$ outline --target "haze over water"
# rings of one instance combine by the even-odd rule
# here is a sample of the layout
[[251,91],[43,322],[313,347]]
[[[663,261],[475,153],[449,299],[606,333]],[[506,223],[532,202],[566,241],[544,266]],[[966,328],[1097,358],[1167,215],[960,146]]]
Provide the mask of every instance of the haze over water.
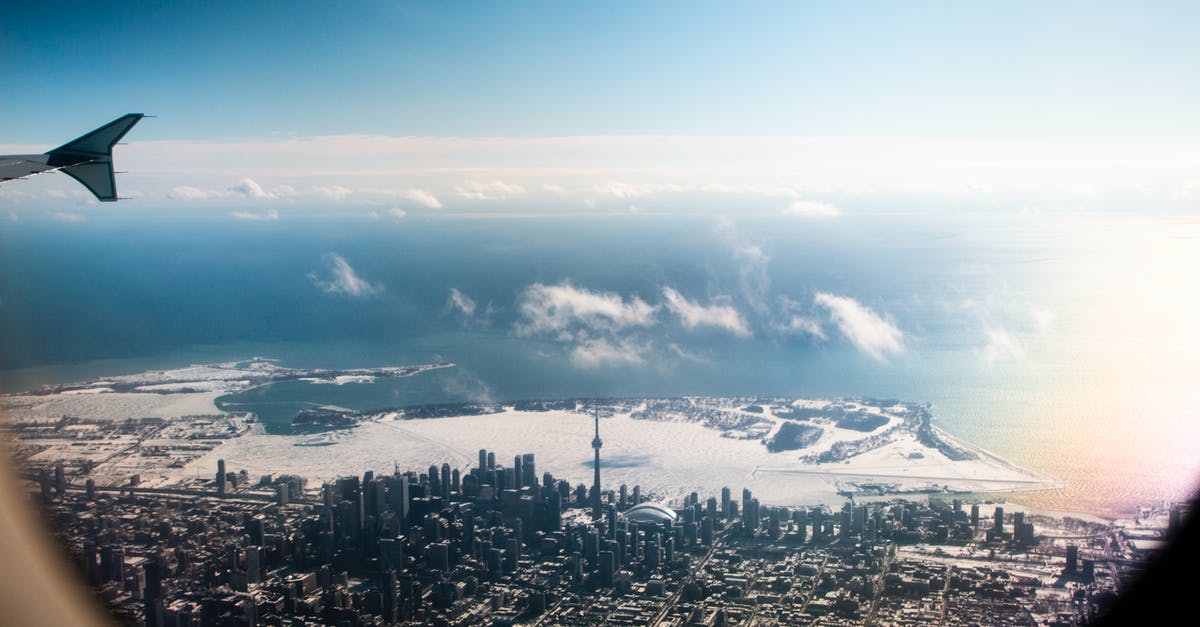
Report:
[[279,384],[239,395],[277,429],[305,402],[365,408],[445,401],[604,396],[746,395],[884,397],[931,403],[938,424],[955,435],[1065,483],[1061,490],[1015,496],[1015,500],[1068,511],[1121,515],[1138,504],[1186,497],[1200,479],[1200,404],[1193,392],[1200,359],[1200,305],[1193,293],[1200,277],[1200,223],[1191,217],[1085,213],[859,211],[824,220],[692,210],[685,206],[658,214],[380,219],[310,215],[235,225],[221,218],[126,219],[119,216],[83,223],[15,222],[0,233],[0,328],[4,329],[0,383],[7,393],[46,383],[262,355],[296,366],[341,368],[449,361],[458,367],[370,385]]

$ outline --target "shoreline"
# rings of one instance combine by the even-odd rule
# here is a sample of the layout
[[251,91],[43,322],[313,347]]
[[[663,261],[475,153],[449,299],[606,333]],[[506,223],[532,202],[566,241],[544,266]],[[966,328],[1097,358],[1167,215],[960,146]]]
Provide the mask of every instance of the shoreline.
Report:
[[[125,416],[158,416],[168,420],[195,414],[217,414],[244,419],[249,416],[252,427],[222,441],[210,451],[186,463],[182,473],[167,473],[178,477],[197,470],[197,464],[216,455],[234,451],[251,440],[266,437],[265,448],[259,449],[267,466],[278,457],[311,457],[300,453],[291,445],[315,437],[326,437],[321,434],[288,435],[267,433],[258,416],[221,407],[217,401],[226,396],[266,387],[283,381],[299,380],[312,385],[371,384],[375,375],[408,377],[434,369],[453,367],[455,364],[427,364],[381,368],[332,370],[283,368],[263,356],[208,364],[194,364],[174,370],[152,370],[137,374],[94,378],[85,382],[61,385],[61,391],[31,395],[12,392],[1,397],[4,401],[25,400],[59,406],[65,409],[80,408],[100,413],[93,404],[114,401],[125,401],[110,409]],[[890,471],[886,465],[896,463],[900,447],[913,445],[907,442],[890,442],[880,447],[897,449],[877,453],[875,457],[891,457],[845,468],[843,463],[799,464],[790,458],[806,451],[790,451],[762,459],[785,464],[742,464],[727,460],[723,468],[730,472],[726,481],[731,488],[741,481],[751,485],[761,494],[764,503],[810,502],[818,493],[835,494],[822,502],[833,503],[844,499],[838,495],[848,485],[878,481],[896,484],[880,498],[927,498],[932,495],[975,494],[986,500],[991,495],[1002,498],[1063,488],[1062,481],[1025,468],[991,452],[984,447],[956,436],[937,425],[931,425],[932,431],[949,444],[977,455],[979,459],[947,464],[946,460],[909,460],[910,468],[927,467],[939,472],[924,473],[904,468]],[[650,459],[644,476],[672,476],[679,480],[676,485],[660,484],[664,491],[674,493],[712,483],[710,476],[701,481],[688,475],[696,470],[686,465],[656,466]],[[388,422],[378,416],[347,430],[334,432],[329,443],[303,448],[334,450],[344,448],[336,445],[343,442],[351,444],[364,438],[367,425]],[[786,481],[798,491],[790,493],[758,475],[762,471],[816,478],[823,484],[815,487],[806,482]],[[458,417],[406,421],[410,438],[417,439],[432,422],[470,421],[481,417],[462,416]],[[480,444],[493,448],[486,438],[481,437],[469,444],[442,448],[442,456],[453,450],[452,457],[469,460]],[[517,412],[510,402],[497,403],[505,406],[502,413],[487,416],[492,419],[513,419],[516,413],[531,421],[552,412]],[[350,469],[336,459],[316,465],[323,470],[315,479],[328,480]],[[679,400],[632,397],[623,399],[607,399],[608,404],[624,404]],[[720,449],[731,437],[715,429],[694,425],[721,439],[704,445]],[[697,402],[738,401],[763,397],[690,397]],[[938,474],[946,468],[969,469],[972,461],[985,467],[961,473]],[[396,450],[379,451],[378,460],[398,459]],[[638,424],[651,432],[659,423],[654,420],[634,420]],[[163,401],[157,409],[136,403],[150,399]],[[741,451],[760,456],[758,442],[751,439],[754,445]],[[173,401],[192,404],[187,411],[175,411]],[[1081,515],[1114,520],[1117,516],[1077,512]],[[568,463],[560,471],[569,474],[579,472]],[[853,458],[870,456],[877,449],[868,449]],[[863,399],[834,399],[838,402],[862,403]],[[1064,513],[1060,511],[1022,505],[1032,510]],[[633,480],[633,474],[618,470],[617,475]],[[999,477],[987,471],[988,467],[1003,470]],[[562,457],[560,453],[546,453],[533,446],[533,452]],[[228,455],[236,466],[242,455]],[[123,387],[121,391],[112,391],[113,382]],[[247,459],[251,466],[262,466],[261,462]],[[790,402],[803,399],[775,397]],[[634,443],[639,439],[636,433],[628,439]],[[51,420],[52,416],[44,414],[42,420]],[[932,466],[933,462],[941,463],[944,468]],[[371,464],[363,460],[355,466]],[[200,378],[186,378],[185,373]]]

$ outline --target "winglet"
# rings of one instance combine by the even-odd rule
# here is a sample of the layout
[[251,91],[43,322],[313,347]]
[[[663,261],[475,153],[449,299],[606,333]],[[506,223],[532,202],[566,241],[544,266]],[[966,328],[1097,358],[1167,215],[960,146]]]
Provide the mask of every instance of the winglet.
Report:
[[48,152],[47,154],[68,154],[103,156],[111,157],[112,147],[136,124],[145,116],[139,113],[131,113],[117,119],[76,139]]
[[112,163],[112,147],[136,124],[145,116],[139,113],[132,113],[121,117],[97,129],[46,153],[48,158],[47,165],[60,168],[85,186],[101,201],[117,201],[114,173]]

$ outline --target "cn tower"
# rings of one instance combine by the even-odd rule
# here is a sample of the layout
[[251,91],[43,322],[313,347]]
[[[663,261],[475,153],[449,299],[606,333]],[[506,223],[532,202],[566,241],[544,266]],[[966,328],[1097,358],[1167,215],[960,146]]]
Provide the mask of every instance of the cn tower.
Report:
[[602,444],[599,434],[599,425],[598,406],[594,404],[595,435],[592,441],[592,446],[594,450],[594,475],[593,498],[593,517],[594,521],[601,521],[601,491],[600,468],[600,451]]

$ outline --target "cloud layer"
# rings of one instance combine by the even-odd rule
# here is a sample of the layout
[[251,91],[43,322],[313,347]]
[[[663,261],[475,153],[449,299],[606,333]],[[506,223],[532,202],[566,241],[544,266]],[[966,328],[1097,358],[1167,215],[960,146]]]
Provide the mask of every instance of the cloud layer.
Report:
[[[853,206],[962,209],[965,201],[975,206],[1029,207],[1030,211],[1085,207],[1127,207],[1138,201],[1157,201],[1163,206],[1193,208],[1200,189],[1193,170],[1194,150],[1184,142],[1108,143],[1017,141],[959,141],[870,138],[823,139],[798,137],[592,136],[534,138],[478,138],[341,135],[250,141],[134,141],[120,150],[121,189],[181,202],[335,202],[436,210],[457,205],[477,212],[481,202],[525,201],[546,203],[551,210],[576,211],[585,206],[626,208],[636,198],[639,209],[650,213],[685,198],[689,202],[705,198],[717,205],[750,205],[767,214],[831,218]],[[24,186],[35,198],[16,198],[20,205],[48,200],[50,190],[65,191],[77,185],[67,177],[44,175]],[[0,152],[17,154],[29,148],[12,144]]]
[[827,218],[836,217],[841,214],[841,210],[832,204],[808,200],[796,200],[789,204],[782,212],[785,215],[803,217],[808,217]]
[[279,219],[279,212],[272,208],[260,213],[256,212],[242,211],[235,211],[230,213],[230,216],[236,219],[254,221],[274,221]]

